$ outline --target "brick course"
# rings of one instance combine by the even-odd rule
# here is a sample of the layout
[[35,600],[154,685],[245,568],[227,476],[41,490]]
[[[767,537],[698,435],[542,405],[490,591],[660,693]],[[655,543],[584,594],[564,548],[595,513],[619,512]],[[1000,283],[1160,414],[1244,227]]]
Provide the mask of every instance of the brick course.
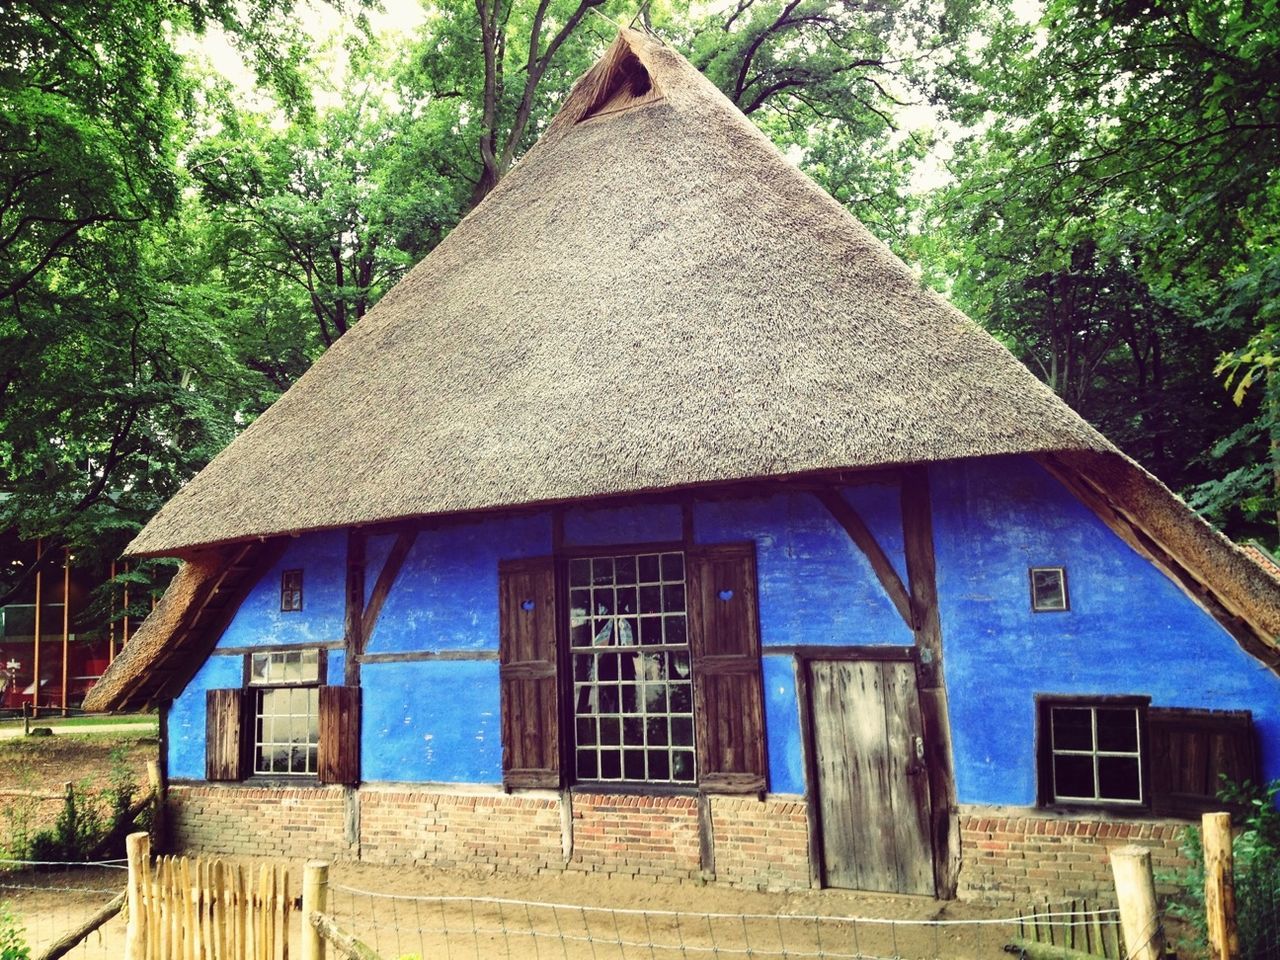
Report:
[[[709,798],[715,873],[705,874],[701,865],[698,797],[576,793],[571,796],[573,849],[566,863],[563,848],[561,795],[547,791],[519,794],[398,787],[367,787],[355,792],[338,787],[276,788],[229,785],[176,785],[170,788],[170,825],[180,848],[224,855],[314,857],[392,864],[417,864],[529,874],[573,871],[649,878],[669,882],[719,882],[759,889],[802,889],[810,886],[809,834],[805,801],[787,796]],[[1152,848],[1156,870],[1180,869],[1189,865],[1179,850],[1185,823],[1166,820],[1122,820],[1107,816],[1071,817],[1049,812],[964,806],[960,812],[961,866],[958,894],[961,899],[1024,903],[1035,898],[1111,897],[1108,850],[1134,843]],[[347,842],[349,828],[358,834]]]
[[1110,817],[1074,817],[1029,811],[1006,814],[983,807],[963,807],[960,816],[962,866],[959,879],[958,897],[972,900],[1025,902],[1033,898],[1114,897],[1109,864],[1109,849],[1132,844],[1151,848],[1154,869],[1158,872],[1185,868],[1190,864],[1179,852],[1186,823],[1167,820],[1121,820]]
[[810,886],[809,841],[807,806],[803,800],[772,797],[765,798],[711,797],[716,876],[718,880],[748,887],[767,889],[801,889]]

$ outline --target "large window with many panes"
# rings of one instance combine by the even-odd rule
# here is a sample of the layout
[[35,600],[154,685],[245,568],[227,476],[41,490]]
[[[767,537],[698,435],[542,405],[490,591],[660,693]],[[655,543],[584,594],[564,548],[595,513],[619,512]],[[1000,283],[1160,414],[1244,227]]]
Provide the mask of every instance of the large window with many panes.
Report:
[[321,657],[319,649],[250,653],[248,679],[254,712],[253,773],[279,775],[315,775],[318,769],[319,723],[319,692]]
[[692,666],[689,642],[684,554],[680,550],[577,558],[569,562],[569,631],[573,714],[574,768],[578,781],[635,782],[686,784],[696,782]]

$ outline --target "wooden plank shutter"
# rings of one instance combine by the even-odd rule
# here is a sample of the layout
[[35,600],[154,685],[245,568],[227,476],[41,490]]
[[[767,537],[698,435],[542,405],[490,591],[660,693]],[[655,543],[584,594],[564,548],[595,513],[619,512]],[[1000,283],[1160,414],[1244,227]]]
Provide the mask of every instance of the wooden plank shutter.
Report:
[[766,763],[761,660],[754,543],[692,548],[687,554],[687,575],[689,594],[689,634],[693,660],[695,721],[699,785],[711,792],[758,793],[766,789]]
[[1251,715],[1248,711],[1218,711],[1163,708],[1149,708],[1147,712],[1152,805],[1153,813],[1190,818],[1223,806],[1216,798],[1224,777],[1235,784],[1248,780],[1258,783],[1258,770]]
[[325,784],[356,785],[360,780],[360,687],[338,686],[320,686],[318,702],[319,736],[318,755],[318,780]]
[[559,704],[559,688],[557,679],[555,566],[552,557],[503,561],[499,565],[501,730],[503,749],[503,781],[505,788],[559,787],[561,783]]
[[245,778],[248,747],[244,739],[249,735],[248,727],[251,720],[247,706],[248,691],[240,688],[208,690],[206,694],[206,744],[205,755],[206,779],[210,781],[239,781]]

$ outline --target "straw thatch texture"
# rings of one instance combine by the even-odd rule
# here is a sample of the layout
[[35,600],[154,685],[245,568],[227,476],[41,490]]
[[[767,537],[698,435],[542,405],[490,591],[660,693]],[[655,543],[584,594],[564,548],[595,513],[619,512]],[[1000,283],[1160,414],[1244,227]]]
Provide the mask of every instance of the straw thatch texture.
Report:
[[182,639],[184,623],[193,607],[222,575],[227,558],[224,551],[212,551],[182,564],[159,601],[104,674],[84,698],[83,709],[87,711],[102,711],[142,706],[148,698],[144,690],[141,697],[135,699],[131,696],[139,686],[147,683],[149,674],[156,662],[173,649],[175,638]]
[[686,61],[649,38],[627,30],[573,91],[543,140],[475,211],[267,412],[157,514],[130,547],[130,553],[192,556],[146,623],[85,703],[95,710],[162,700],[178,661],[210,641],[200,613],[231,553],[198,548],[291,532],[765,477],[986,455],[1033,453],[1137,550],[1146,553],[1271,669],[1280,669],[1280,585],[1078,417],[985,332],[917,282],[906,266],[792,165]]
[[[547,134],[487,199],[274,405],[156,515],[129,548],[132,554],[184,554],[201,545],[295,531],[801,472],[1032,451],[1111,447],[985,332],[920,284],[910,271],[843,208],[797,170],[694,67],[653,40],[628,31],[598,69],[584,78]],[[623,110],[599,69],[606,67],[646,99],[621,53],[629,51],[649,71],[657,98]],[[594,107],[609,111],[578,121]]]

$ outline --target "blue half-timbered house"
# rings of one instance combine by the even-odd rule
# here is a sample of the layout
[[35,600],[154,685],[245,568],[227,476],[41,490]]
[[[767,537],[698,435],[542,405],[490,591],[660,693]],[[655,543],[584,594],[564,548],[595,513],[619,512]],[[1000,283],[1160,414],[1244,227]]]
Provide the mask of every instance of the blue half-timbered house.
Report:
[[539,144],[476,210],[266,413],[160,511],[129,551],[186,560],[160,605],[91,696],[91,707],[160,706],[176,841],[236,853],[267,849],[373,860],[671,875],[768,886],[826,885],[927,894],[1007,897],[1035,889],[1096,889],[1110,842],[1148,842],[1169,863],[1180,823],[1212,802],[1220,778],[1280,777],[1280,585],[1066,407],[987,334],[927,289],[844,209],[794,168],[688,63],[654,39],[627,30],[581,81]]

